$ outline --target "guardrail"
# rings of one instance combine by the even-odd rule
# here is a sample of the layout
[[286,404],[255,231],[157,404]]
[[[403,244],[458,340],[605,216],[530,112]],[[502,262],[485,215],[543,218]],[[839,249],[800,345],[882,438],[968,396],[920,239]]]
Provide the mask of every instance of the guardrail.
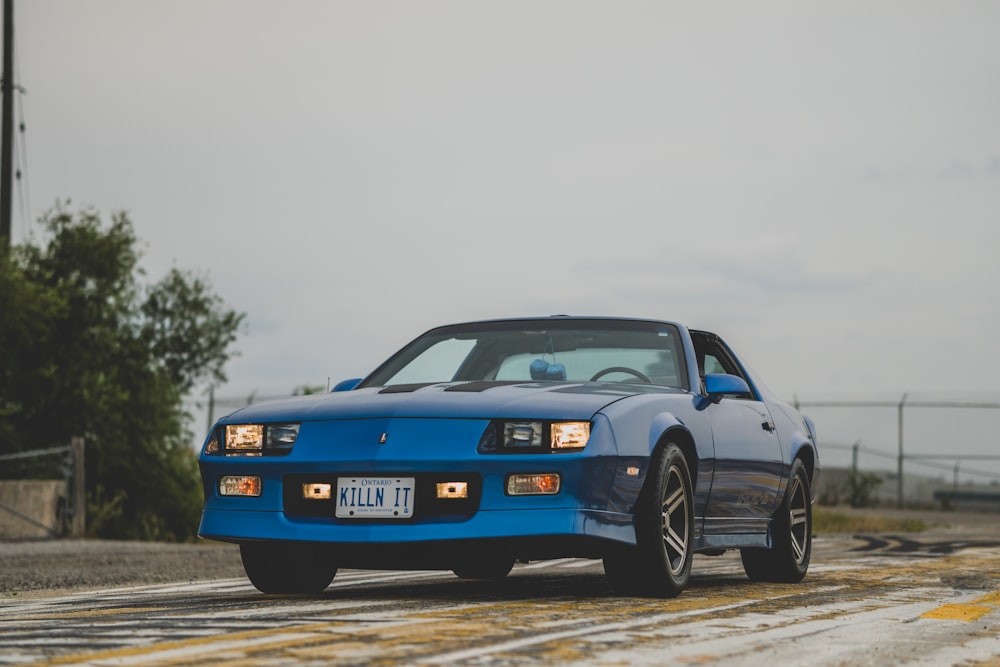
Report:
[[[5,480],[0,483],[14,486],[15,499],[0,503],[0,511],[18,521],[43,531],[48,537],[83,537],[85,533],[85,478],[84,467],[85,445],[83,438],[73,437],[69,446],[60,446],[10,454],[0,455],[0,462],[4,462],[54,456],[63,456],[62,480],[26,480]],[[45,517],[50,512],[56,516]],[[46,523],[46,518],[51,519],[51,523]]]
[[[907,408],[956,409],[979,409],[996,410],[1000,409],[1000,402],[986,401],[913,400],[909,392],[904,392],[898,401],[874,400],[800,400],[798,395],[793,395],[793,403],[797,409],[808,407],[833,408],[879,408],[896,410],[897,416],[897,452],[889,457],[896,460],[898,481],[896,504],[901,509],[904,505],[904,462],[938,459],[955,461],[956,485],[959,463],[964,460],[1000,460],[1000,456],[972,454],[922,455],[905,455],[904,424],[904,412]],[[882,452],[868,450],[868,453],[885,456]],[[857,457],[857,442],[855,448],[855,469]],[[936,467],[927,463],[921,464]]]

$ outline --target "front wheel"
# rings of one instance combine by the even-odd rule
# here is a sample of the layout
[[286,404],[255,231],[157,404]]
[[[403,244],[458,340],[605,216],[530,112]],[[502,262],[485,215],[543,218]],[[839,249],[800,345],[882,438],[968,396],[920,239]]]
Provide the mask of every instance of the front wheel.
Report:
[[501,555],[479,557],[461,564],[453,569],[454,574],[460,578],[491,581],[498,581],[504,579],[512,570],[514,563],[514,558]]
[[328,587],[337,572],[337,568],[330,560],[328,551],[319,545],[305,543],[283,542],[252,542],[240,544],[240,550],[245,572],[253,585],[263,593],[292,594],[311,594],[320,593]]
[[667,445],[653,459],[646,485],[638,500],[636,512],[636,547],[618,551],[605,557],[604,562],[605,573],[613,587],[623,592],[660,597],[675,597],[683,591],[689,582],[693,553],[693,489],[687,460],[678,446],[672,443]]
[[808,474],[801,460],[797,459],[793,465],[785,497],[773,522],[773,547],[769,549],[741,549],[742,562],[747,576],[754,581],[793,583],[801,581],[807,572],[810,560],[812,535],[811,494]]

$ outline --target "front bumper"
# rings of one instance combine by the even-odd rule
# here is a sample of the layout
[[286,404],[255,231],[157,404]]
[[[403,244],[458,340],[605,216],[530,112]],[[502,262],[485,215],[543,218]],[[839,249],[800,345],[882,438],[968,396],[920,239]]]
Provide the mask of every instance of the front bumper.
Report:
[[497,544],[526,560],[557,557],[595,557],[606,551],[608,543],[634,544],[635,536],[631,515],[594,510],[552,509],[481,511],[467,521],[451,523],[390,523],[334,524],[325,519],[313,517],[290,518],[281,512],[219,510],[205,509],[198,532],[204,538],[234,542],[282,540],[325,543],[349,553],[360,553],[368,549],[383,549],[405,554],[415,545],[444,550],[453,542],[458,549],[462,546]]
[[[200,462],[206,499],[199,534],[205,538],[234,542],[262,540],[304,541],[361,549],[363,545],[441,544],[449,542],[502,540],[527,552],[564,544],[567,557],[608,542],[634,544],[633,509],[648,461],[642,457],[619,457],[607,420],[597,417],[585,451],[559,454],[478,454],[474,448],[488,420],[428,420],[400,418],[304,423],[292,453],[278,457],[234,457],[202,455]],[[338,476],[414,476],[418,487],[428,488],[433,480],[469,479],[475,500],[453,515],[426,499],[410,519],[364,520],[336,518],[335,501],[301,502],[302,483],[319,482],[335,487]],[[506,478],[512,474],[559,473],[562,483],[559,494],[544,496],[507,496]],[[217,482],[224,475],[253,475],[261,478],[260,497],[220,496]],[[391,433],[386,444],[377,444],[384,433]]]

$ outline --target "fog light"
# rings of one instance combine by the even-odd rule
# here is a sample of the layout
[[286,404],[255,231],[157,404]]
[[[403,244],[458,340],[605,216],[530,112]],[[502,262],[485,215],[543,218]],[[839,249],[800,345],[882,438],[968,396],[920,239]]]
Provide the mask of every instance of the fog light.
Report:
[[260,476],[234,475],[234,476],[222,476],[219,481],[219,493],[223,496],[238,496],[257,497],[261,495],[262,483]]
[[444,482],[436,484],[437,492],[437,498],[442,499],[464,499],[468,498],[468,482]]
[[327,500],[331,499],[332,487],[331,483],[303,483],[302,486],[303,499]]
[[559,493],[561,482],[559,474],[551,473],[549,474],[517,474],[508,476],[506,488],[507,495],[515,496],[520,495],[553,495]]

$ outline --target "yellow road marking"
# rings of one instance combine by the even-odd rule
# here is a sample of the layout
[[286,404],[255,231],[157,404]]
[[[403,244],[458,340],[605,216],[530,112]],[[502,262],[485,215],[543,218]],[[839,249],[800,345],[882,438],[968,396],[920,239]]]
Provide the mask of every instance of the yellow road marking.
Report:
[[34,614],[27,614],[17,620],[24,621],[61,620],[76,618],[89,618],[124,614],[172,611],[171,607],[112,607],[89,610],[69,612],[46,612]]
[[995,609],[991,606],[968,604],[948,604],[922,614],[920,618],[944,620],[956,620],[968,622],[977,620]]
[[[966,555],[916,561],[887,569],[879,560],[871,566],[817,574],[802,585],[731,583],[722,589],[712,586],[695,586],[678,599],[560,597],[468,602],[452,607],[421,610],[402,608],[341,620],[329,616],[344,611],[339,607],[317,617],[310,606],[309,615],[326,621],[298,624],[290,617],[286,626],[225,632],[210,636],[164,641],[150,636],[151,645],[129,645],[91,652],[78,645],[75,655],[54,656],[35,664],[140,664],[175,665],[203,659],[230,665],[260,664],[275,660],[322,660],[331,664],[429,662],[469,652],[470,647],[482,645],[484,655],[516,655],[529,650],[534,657],[564,662],[582,659],[594,648],[582,641],[602,620],[611,630],[632,635],[636,641],[661,641],[655,634],[657,619],[642,619],[649,616],[684,617],[685,623],[708,617],[715,621],[752,612],[762,614],[785,611],[799,598],[841,590],[841,601],[868,599],[873,586],[884,593],[871,603],[874,609],[919,598],[924,604],[940,601],[942,572],[977,573],[996,568],[997,557],[975,558]],[[1000,589],[963,604],[944,604],[924,614],[922,618],[972,622],[1000,608]],[[63,613],[41,611],[30,620],[80,617],[88,619],[105,615],[116,622],[123,613],[170,612],[170,607],[138,606]],[[858,611],[855,607],[826,611],[821,617],[832,618]],[[695,663],[712,660],[708,654],[687,656],[683,660]],[[911,595],[901,595],[918,582],[925,586]]]
[[955,620],[967,622],[975,621],[1000,607],[1000,590],[981,597],[968,603],[960,603],[946,604],[922,614],[921,618],[944,620]]
[[113,649],[104,651],[54,657],[35,664],[66,664],[150,655],[167,651],[198,646],[207,646],[215,643],[257,639],[270,635],[305,634],[322,631],[335,626],[344,626],[342,622],[330,622],[313,624],[245,631],[173,641],[159,642],[148,646]]

